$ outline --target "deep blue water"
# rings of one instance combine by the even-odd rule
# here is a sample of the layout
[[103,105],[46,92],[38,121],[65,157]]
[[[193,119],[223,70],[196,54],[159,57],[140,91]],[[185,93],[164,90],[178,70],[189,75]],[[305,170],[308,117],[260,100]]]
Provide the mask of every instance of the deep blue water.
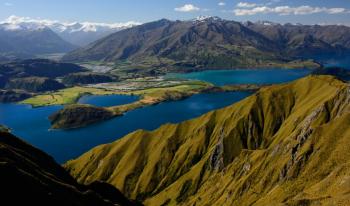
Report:
[[[181,101],[166,102],[156,105],[138,109],[127,113],[123,116],[82,128],[71,130],[49,130],[50,126],[48,116],[63,107],[61,106],[55,106],[36,108],[32,108],[28,105],[8,104],[0,104],[0,123],[11,128],[13,133],[26,141],[43,150],[54,157],[58,162],[62,163],[70,159],[77,157],[83,153],[96,146],[102,144],[112,142],[125,135],[138,129],[153,130],[165,123],[176,123],[193,118],[197,117],[209,111],[227,106],[244,98],[252,94],[247,92],[230,92],[224,93],[198,94]],[[286,70],[270,69],[260,70],[250,70],[208,71],[185,74],[178,74],[174,76],[185,78],[198,79],[214,83],[215,85],[233,84],[256,83],[263,84],[278,83],[291,81],[309,74],[310,70],[304,69]],[[87,96],[80,99],[80,103],[92,104],[98,106],[107,106],[124,104],[136,101],[138,97],[132,96],[111,95],[109,96]]]
[[240,69],[235,70],[211,70],[199,72],[186,73],[178,74],[169,74],[164,77],[171,78],[190,79],[206,81],[220,86],[230,84],[270,84],[287,82],[292,81],[305,76],[311,73],[311,70],[307,69],[252,69],[248,70]]
[[139,98],[138,96],[124,95],[107,95],[103,96],[91,95],[88,95],[81,97],[78,102],[79,103],[84,104],[88,104],[101,107],[108,107],[113,106],[126,104],[134,102],[138,100]]
[[[49,131],[50,125],[47,117],[54,112],[62,108],[62,106],[55,106],[36,108],[32,108],[28,105],[8,104],[0,104],[0,124],[6,125],[11,128],[13,133],[26,141],[43,150],[54,157],[58,162],[62,163],[78,156],[95,146],[106,143],[112,142],[121,137],[129,133],[138,129],[142,129],[153,130],[165,123],[176,123],[196,117],[214,109],[225,107],[250,95],[250,93],[244,92],[232,92],[228,93],[198,94],[181,101],[166,102],[153,106],[143,108],[128,112],[123,116],[99,123],[83,128],[71,130],[57,130]],[[108,101],[108,98],[113,96],[99,96],[97,101]]]

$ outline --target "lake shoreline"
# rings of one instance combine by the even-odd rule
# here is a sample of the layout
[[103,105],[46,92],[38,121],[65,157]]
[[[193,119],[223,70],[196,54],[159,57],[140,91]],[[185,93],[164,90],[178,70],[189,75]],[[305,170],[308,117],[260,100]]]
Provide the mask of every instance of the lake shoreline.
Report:
[[[200,88],[206,85],[207,89],[177,101],[162,101],[156,104],[128,111],[121,116],[105,121],[94,123],[84,127],[66,130],[48,130],[52,127],[47,117],[63,108],[63,106],[55,105],[33,108],[29,105],[15,104],[0,105],[0,124],[7,125],[17,135],[23,137],[24,140],[42,149],[51,155],[59,162],[64,162],[69,159],[75,158],[91,148],[101,144],[112,142],[132,132],[140,129],[147,130],[152,130],[166,123],[177,123],[198,117],[208,112],[228,106],[253,94],[250,92],[259,89],[248,84],[252,82],[260,86],[267,86],[276,82],[276,80],[281,79],[285,82],[294,80],[306,75],[310,71],[296,69],[291,73],[287,70],[280,70],[276,73],[277,70],[265,70],[255,76],[250,75],[256,71],[245,70],[244,72],[230,70],[231,75],[223,75],[226,79],[221,76],[222,71],[215,71],[219,76],[219,80],[224,82],[226,86],[224,90],[220,84],[206,83],[203,85],[202,81],[196,80],[186,86],[177,84],[183,80],[168,80],[166,84],[158,79],[150,80],[140,79],[130,82],[126,85],[112,84],[109,89],[123,88],[142,89],[137,91],[133,90],[125,90],[129,94],[133,94],[137,96],[155,94],[151,97],[159,97],[159,89],[144,89],[152,86],[156,86],[161,89],[162,93],[169,87],[175,90],[183,90],[187,91]],[[111,93],[99,88],[74,88],[66,91],[69,94],[83,93],[87,90],[101,94]],[[244,92],[239,91],[237,84],[247,84],[240,87],[246,87]],[[55,99],[62,100],[61,93],[56,93]],[[104,101],[110,103],[110,94]],[[209,76],[215,79],[217,77],[211,73]],[[66,101],[70,99],[69,96],[64,96]],[[95,98],[99,99],[100,95]]]

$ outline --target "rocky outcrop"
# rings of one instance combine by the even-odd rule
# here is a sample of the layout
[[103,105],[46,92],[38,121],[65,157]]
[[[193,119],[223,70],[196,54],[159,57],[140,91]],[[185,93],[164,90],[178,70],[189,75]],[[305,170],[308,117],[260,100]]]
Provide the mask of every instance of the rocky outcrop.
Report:
[[79,184],[59,165],[49,156],[43,152],[22,141],[16,137],[1,129],[0,134],[0,179],[1,199],[2,205],[50,205],[54,206],[71,205],[79,205],[94,206],[98,205],[105,206],[127,206],[140,205],[135,202],[129,200],[125,197],[115,188],[105,183],[99,182],[95,182],[89,185],[83,185]]
[[65,168],[83,184],[98,180],[103,180],[115,186],[128,196],[143,201],[145,205],[299,205],[348,205],[350,198],[349,177],[350,173],[349,164],[350,130],[348,126],[350,122],[350,89],[347,84],[330,76],[310,76],[288,84],[264,87],[255,94],[231,106],[204,115],[196,119],[177,124],[167,124],[153,131],[136,131],[113,143],[99,146],[86,153],[80,157],[65,164]]
[[67,106],[63,109],[51,115],[49,118],[54,129],[67,129],[81,127],[90,124],[109,119],[115,116],[116,114],[109,110],[104,108],[96,107],[88,105],[82,105],[79,104],[75,105],[71,105]]

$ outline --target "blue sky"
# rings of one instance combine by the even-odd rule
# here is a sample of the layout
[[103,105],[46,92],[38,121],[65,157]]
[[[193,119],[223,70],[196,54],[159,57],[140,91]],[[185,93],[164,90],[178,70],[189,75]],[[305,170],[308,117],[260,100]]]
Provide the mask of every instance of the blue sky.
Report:
[[8,16],[13,15],[24,17],[48,19],[63,21],[79,21],[102,22],[108,23],[132,21],[147,22],[163,18],[173,19],[190,19],[201,15],[218,16],[222,18],[240,21],[251,20],[249,21],[266,20],[284,23],[289,22],[294,23],[313,24],[317,23],[338,24],[338,23],[350,25],[350,0],[306,0],[302,1],[298,0],[229,0],[55,0],[0,0],[0,20],[5,20]]

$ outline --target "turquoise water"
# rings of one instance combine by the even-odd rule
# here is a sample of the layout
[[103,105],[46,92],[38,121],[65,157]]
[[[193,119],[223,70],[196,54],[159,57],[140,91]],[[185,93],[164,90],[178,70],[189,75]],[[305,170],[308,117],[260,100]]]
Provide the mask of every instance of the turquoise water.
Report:
[[139,98],[138,96],[124,95],[107,95],[103,96],[91,95],[87,95],[82,97],[78,100],[78,103],[84,104],[88,104],[100,107],[108,107],[113,106],[126,104],[134,102],[138,100]]
[[[54,157],[58,162],[62,163],[70,159],[77,157],[95,146],[106,143],[112,142],[125,135],[138,129],[142,129],[153,130],[165,123],[176,123],[196,117],[214,109],[225,107],[250,95],[250,93],[244,92],[232,92],[228,93],[198,94],[181,101],[167,102],[156,105],[143,108],[128,112],[123,116],[99,123],[83,128],[71,130],[49,130],[50,124],[47,117],[54,112],[62,108],[62,106],[53,106],[37,108],[32,108],[28,105],[10,104],[0,104],[0,124],[6,125],[11,128],[14,134],[22,138],[26,141],[43,150]],[[96,96],[90,98],[89,102],[96,102],[108,104],[110,98],[115,101],[114,96]],[[102,100],[107,102],[101,102]]]
[[307,69],[252,69],[248,70],[239,69],[235,70],[211,70],[199,72],[186,73],[178,74],[169,74],[164,77],[168,78],[172,78],[189,79],[200,80],[210,82],[216,85],[220,86],[230,84],[270,84],[287,82],[292,81],[305,76],[311,73],[311,70]]

